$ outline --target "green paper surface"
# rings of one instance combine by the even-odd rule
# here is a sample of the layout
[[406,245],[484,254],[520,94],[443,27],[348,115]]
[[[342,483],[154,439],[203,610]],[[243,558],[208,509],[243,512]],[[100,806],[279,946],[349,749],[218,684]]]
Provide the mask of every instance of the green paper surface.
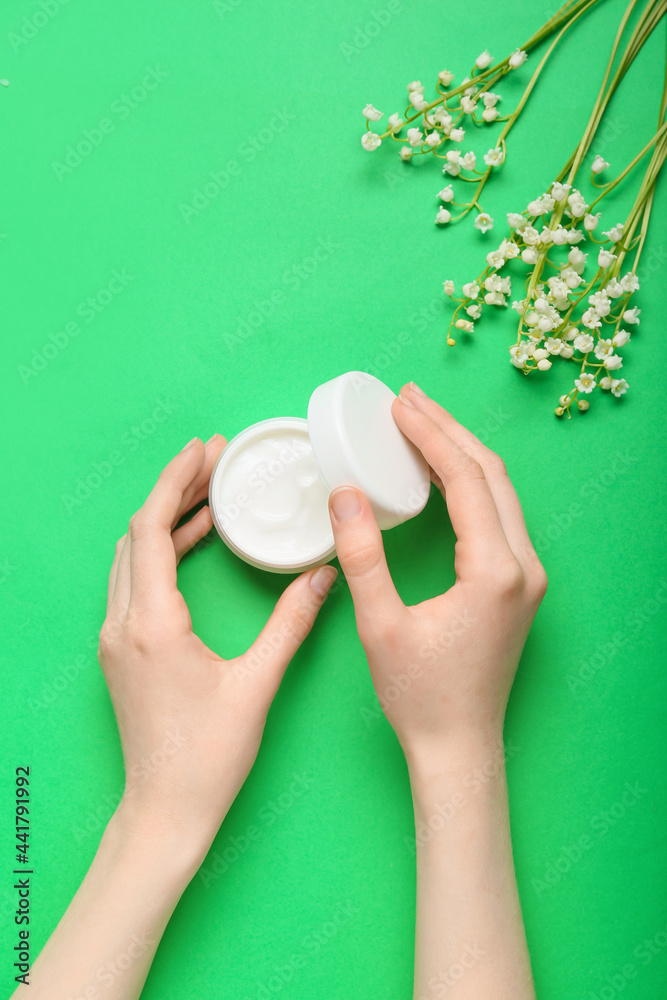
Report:
[[[589,412],[562,423],[552,414],[576,369],[559,361],[541,378],[525,378],[507,362],[517,314],[495,310],[452,349],[444,343],[450,307],[442,294],[442,280],[471,281],[505,233],[504,215],[545,191],[583,133],[624,4],[610,0],[582,19],[550,62],[508,144],[509,158],[483,195],[497,226],[484,237],[467,222],[444,231],[433,224],[442,175],[432,159],[404,166],[388,143],[371,155],[360,148],[364,104],[403,113],[407,82],[420,77],[428,94],[445,65],[461,80],[484,47],[499,59],[517,47],[554,12],[547,1],[440,5],[429,0],[272,5],[263,0],[148,4],[20,0],[0,14],[2,157],[4,528],[0,590],[3,623],[0,881],[0,973],[5,996],[13,989],[14,770],[31,766],[33,884],[30,944],[36,956],[82,881],[123,785],[123,767],[115,722],[96,654],[114,545],[164,465],[193,436],[232,435],[258,419],[304,415],[313,388],[346,370],[369,371],[397,390],[412,378],[505,459],[551,584],[525,649],[510,701],[506,737],[515,862],[538,994],[541,1000],[623,996],[624,1000],[656,1000],[667,988],[664,756],[667,583],[664,536],[665,392],[656,355],[664,329],[666,191],[659,183],[645,252],[640,327],[622,353],[630,391],[622,400],[596,394]],[[168,927],[143,993],[147,1000],[216,997],[404,1000],[412,995],[415,880],[412,807],[404,758],[375,698],[344,581],[328,599],[313,632],[289,669],[271,711],[258,761]],[[243,564],[213,535],[178,570],[197,634],[222,655],[237,655],[256,636],[286,581]],[[618,173],[654,133],[664,75],[664,25],[653,34],[611,105],[594,146]],[[402,598],[412,604],[452,585],[454,536],[436,491],[422,515],[385,535],[389,563]],[[538,60],[536,54],[501,86],[503,112],[514,107]],[[632,181],[615,192],[602,229],[624,219],[633,199]],[[464,141],[482,155],[500,129],[495,126]]]

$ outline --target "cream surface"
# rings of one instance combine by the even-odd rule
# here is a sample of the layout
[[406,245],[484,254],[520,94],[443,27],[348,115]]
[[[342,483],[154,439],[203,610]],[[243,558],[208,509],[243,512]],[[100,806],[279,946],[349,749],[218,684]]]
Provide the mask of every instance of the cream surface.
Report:
[[215,472],[212,488],[212,498],[218,523],[234,546],[253,560],[279,566],[306,563],[320,559],[334,545],[328,510],[328,490],[313,454],[305,420],[301,429],[297,420],[287,421],[283,428],[279,417],[249,429],[228,445]]

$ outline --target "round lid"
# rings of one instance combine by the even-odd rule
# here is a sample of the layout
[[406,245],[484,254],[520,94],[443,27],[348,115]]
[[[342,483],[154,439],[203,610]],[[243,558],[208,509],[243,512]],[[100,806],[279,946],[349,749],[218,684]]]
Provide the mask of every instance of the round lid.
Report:
[[430,473],[428,465],[421,454],[399,429],[392,416],[391,405],[396,396],[388,386],[370,374],[359,372],[347,372],[317,387],[310,398],[308,409],[308,431],[314,454],[324,479],[330,490],[346,485],[357,487],[368,497],[381,529],[391,528],[419,513],[427,502],[430,490]]

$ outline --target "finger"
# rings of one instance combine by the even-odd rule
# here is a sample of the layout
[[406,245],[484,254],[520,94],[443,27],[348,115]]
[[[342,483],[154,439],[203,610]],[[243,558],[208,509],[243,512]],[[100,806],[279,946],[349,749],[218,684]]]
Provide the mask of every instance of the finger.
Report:
[[459,447],[470,455],[481,465],[493,497],[508,543],[520,561],[533,554],[534,550],[529,537],[519,499],[509,477],[504,463],[498,455],[482,443],[472,432],[462,425],[447,411],[431,398],[425,395],[413,382],[401,389],[401,395],[405,395],[417,408],[428,415]]
[[331,523],[338,557],[349,586],[354,604],[358,630],[362,639],[376,627],[388,622],[393,622],[406,610],[396,590],[387,565],[381,533],[369,502],[361,491],[348,487],[342,487],[333,491],[329,501]]
[[459,544],[460,566],[478,571],[483,569],[493,551],[499,547],[505,550],[509,548],[494,499],[480,463],[459,447],[445,431],[428,415],[418,408],[406,394],[398,397],[392,404],[392,413],[399,428],[419,449],[444,486],[445,496],[451,522]]
[[128,531],[118,542],[116,548],[118,556],[114,561],[116,566],[113,583],[113,591],[111,591],[111,574],[109,588],[111,595],[107,611],[119,616],[124,615],[129,605],[131,590],[130,574],[131,554],[131,542]]
[[205,457],[199,474],[193,483],[184,493],[183,501],[177,515],[177,520],[172,524],[173,528],[179,519],[192,508],[208,497],[209,483],[214,464],[227,443],[223,435],[215,434],[205,443]]
[[337,575],[335,567],[326,564],[301,575],[286,588],[262,631],[246,653],[240,658],[242,675],[256,677],[262,682],[269,700],[273,699],[289,663],[310,631],[321,607]]
[[109,575],[107,594],[107,614],[111,605],[114,592],[117,573],[118,564],[121,552],[127,535],[123,535],[116,543],[114,557]]
[[165,467],[144,504],[132,517],[129,525],[131,565],[131,603],[139,605],[160,604],[176,590],[176,560],[171,531],[187,503],[186,494],[194,495],[193,485],[200,478],[205,458],[205,448],[201,439],[195,438]]
[[188,522],[172,532],[172,539],[176,556],[177,565],[186,553],[212,529],[212,518],[209,506],[203,506]]

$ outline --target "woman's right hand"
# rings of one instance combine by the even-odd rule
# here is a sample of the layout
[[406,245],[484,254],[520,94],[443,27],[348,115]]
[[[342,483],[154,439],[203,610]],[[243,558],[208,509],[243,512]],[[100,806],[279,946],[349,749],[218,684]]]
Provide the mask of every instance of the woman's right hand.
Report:
[[366,496],[346,486],[331,493],[331,517],[337,552],[353,598],[359,635],[365,649],[377,695],[410,763],[439,753],[446,742],[449,753],[458,739],[481,736],[497,743],[501,738],[506,705],[524,643],[547,586],[546,575],[530,541],[519,502],[501,459],[412,383],[404,387],[391,408],[397,425],[423,454],[444,497],[456,536],[455,557],[456,584],[444,593],[413,607],[406,607],[398,596],[386,563],[381,534]]

